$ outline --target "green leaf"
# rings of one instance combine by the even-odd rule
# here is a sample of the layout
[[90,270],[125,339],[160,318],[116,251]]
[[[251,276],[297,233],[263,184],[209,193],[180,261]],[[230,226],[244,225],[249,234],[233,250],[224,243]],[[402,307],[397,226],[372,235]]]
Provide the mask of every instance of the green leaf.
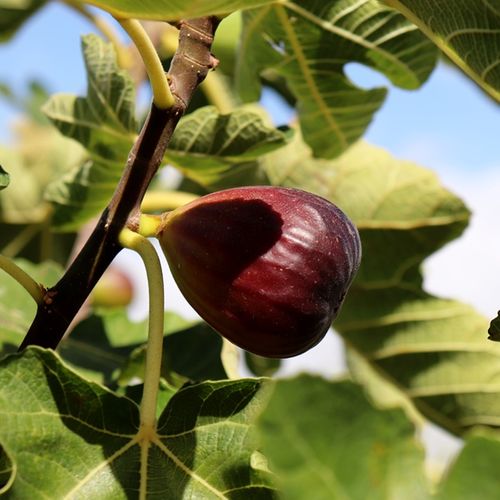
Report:
[[186,387],[173,396],[159,419],[157,430],[148,438],[139,438],[139,408],[129,398],[119,397],[103,387],[82,379],[63,365],[52,351],[30,348],[22,354],[9,357],[0,363],[0,440],[18,468],[16,479],[10,491],[14,498],[108,498],[121,499],[141,497],[184,498],[240,498],[243,494],[251,498],[273,498],[269,473],[257,468],[252,460],[256,449],[255,435],[251,427],[266,396],[262,381],[250,380],[211,382]]
[[139,3],[134,0],[91,0],[89,3],[97,6],[120,18],[134,18],[164,21],[179,20],[214,15],[227,14],[237,10],[251,8],[271,3],[276,0],[199,0],[195,2],[187,2],[183,0],[143,0]]
[[15,477],[15,468],[10,457],[0,443],[0,495],[5,494],[11,487]]
[[[359,142],[335,161],[319,161],[307,156],[307,149],[296,145],[294,158],[279,168],[275,166],[286,152],[272,153],[266,160],[269,174],[272,180],[318,193],[340,206],[354,221],[359,229],[363,247],[362,264],[334,326],[350,347],[354,349],[378,372],[405,394],[426,417],[458,435],[475,425],[498,426],[500,419],[500,375],[498,371],[500,360],[500,346],[487,340],[488,320],[470,307],[457,301],[434,297],[423,290],[420,266],[425,258],[462,233],[468,221],[469,213],[462,201],[441,186],[435,174],[412,163],[397,160],[380,149]],[[303,168],[293,168],[299,162]]]
[[135,92],[132,80],[128,73],[118,67],[113,46],[104,42],[96,35],[89,35],[82,38],[82,47],[88,79],[87,97],[77,97],[65,94],[59,94],[52,97],[44,107],[44,111],[61,133],[81,143],[88,151],[88,159],[66,175],[49,186],[45,197],[55,205],[54,222],[59,228],[65,230],[78,228],[90,218],[100,213],[109,201],[123,170],[130,150],[135,138],[137,125],[134,114]]
[[259,73],[274,72],[285,79],[296,99],[301,129],[305,140],[312,148],[316,157],[336,157],[361,136],[385,98],[386,90],[382,88],[367,90],[357,87],[345,75],[344,68],[347,63],[357,62],[371,67],[385,74],[393,84],[406,89],[415,89],[425,81],[435,65],[437,52],[430,42],[410,23],[376,0],[331,0],[320,2],[298,0],[284,2],[245,12],[237,81],[238,91],[244,100],[257,100],[260,92]]
[[[228,378],[221,361],[222,339],[213,329],[202,321],[168,334],[164,340],[164,344],[161,375],[170,385],[180,388],[187,382],[198,382],[206,380],[218,380]],[[118,384],[123,385],[136,378],[142,378],[144,371],[146,350],[145,346],[141,346],[132,352],[128,361],[120,372],[118,379]]]
[[242,107],[228,114],[220,114],[214,106],[205,106],[188,115],[181,120],[174,134],[167,153],[167,160],[178,168],[186,175],[202,185],[209,186],[220,183],[221,179],[233,176],[250,165],[254,166],[253,162],[262,155],[279,148],[287,143],[291,134],[277,129],[269,125],[266,118],[258,108]]
[[[27,293],[25,289],[20,285],[10,276],[0,270],[0,358],[7,352],[12,352],[16,351],[33,320],[37,307],[31,296]],[[15,260],[16,264],[18,265],[34,279],[45,286],[51,286],[56,283],[62,273],[62,268],[54,263],[47,261],[40,265],[35,265],[29,262],[22,260]]]
[[500,13],[498,3],[487,0],[441,0],[437,7],[435,2],[427,0],[383,0],[389,5],[404,14],[410,21],[416,25],[462,70],[473,80],[496,100],[500,102]]
[[8,167],[10,178],[9,188],[0,194],[0,221],[11,224],[28,224],[39,223],[47,219],[50,211],[50,206],[44,199],[44,192],[48,184],[54,179],[59,177],[69,168],[80,162],[83,156],[83,149],[77,144],[62,137],[58,132],[47,126],[29,120],[18,122],[14,131],[16,140],[14,144],[8,147],[0,146],[0,162]]
[[388,498],[402,498],[420,500],[430,497],[423,469],[423,449],[417,445],[414,437],[415,429],[400,410],[379,410],[370,405],[360,387],[348,382],[328,382],[316,377],[304,375],[291,380],[279,380],[274,386],[269,403],[258,422],[264,452],[268,458],[272,470],[276,472],[285,499],[357,499],[384,500]]
[[483,500],[497,500],[500,489],[500,478],[498,474],[498,465],[500,458],[500,440],[498,434],[481,432],[468,438],[462,451],[442,482],[435,500],[459,500],[477,498]]
[[281,365],[281,360],[277,358],[268,358],[264,357],[245,351],[245,361],[247,366],[252,373],[257,376],[265,376],[270,377],[276,373],[279,369]]
[[[134,351],[143,347],[147,339],[148,325],[148,320],[133,322],[129,319],[125,310],[120,309],[116,310],[100,310],[78,323],[70,335],[63,340],[59,347],[60,355],[84,376],[98,382],[109,384],[117,381],[121,372],[130,362],[130,357]],[[193,321],[186,320],[171,312],[166,312],[164,321],[165,327],[165,335],[184,330],[193,324]],[[142,377],[144,368],[141,363],[140,370],[133,375]]]
[[9,185],[10,179],[9,173],[5,171],[1,165],[0,166],[0,191],[4,189]]
[[[164,379],[160,379],[157,403],[157,418],[161,415],[170,399],[174,396],[178,389],[168,384]],[[116,392],[119,395],[125,396],[135,402],[139,406],[142,399],[144,384],[136,384],[134,385],[128,385],[123,387],[119,387]]]
[[22,25],[22,24],[47,2],[44,0],[0,0],[0,42],[5,42],[9,40]]

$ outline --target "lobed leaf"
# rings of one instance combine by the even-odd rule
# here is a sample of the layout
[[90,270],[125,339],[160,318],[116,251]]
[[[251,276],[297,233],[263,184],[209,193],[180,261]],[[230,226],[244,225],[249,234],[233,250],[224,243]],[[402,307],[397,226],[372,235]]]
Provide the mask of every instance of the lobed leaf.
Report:
[[171,397],[158,422],[157,432],[148,437],[139,437],[139,407],[130,399],[118,396],[101,386],[82,379],[62,364],[52,351],[30,348],[22,354],[9,357],[0,363],[0,441],[17,468],[16,479],[10,490],[11,496],[21,498],[95,498],[97,491],[100,497],[122,499],[133,497],[192,498],[241,498],[243,494],[255,498],[274,498],[269,472],[255,465],[256,439],[251,427],[266,396],[262,380],[248,380],[209,382],[188,386]]
[[386,90],[382,88],[366,90],[355,86],[344,73],[345,64],[356,62],[369,66],[385,74],[392,83],[406,89],[415,89],[425,81],[435,65],[437,52],[415,26],[376,0],[332,0],[326,1],[297,0],[282,2],[245,12],[237,76],[237,89],[244,100],[257,100],[260,92],[259,74],[272,72],[284,78],[296,100],[302,134],[316,156],[329,158],[339,155],[361,136],[385,98]]
[[[360,270],[334,325],[350,349],[354,349],[377,373],[381,374],[408,398],[425,416],[457,434],[477,425],[500,426],[500,408],[498,404],[500,347],[486,339],[488,321],[471,307],[456,301],[434,297],[423,290],[420,266],[425,258],[459,235],[466,226],[470,213],[460,200],[441,186],[435,174],[408,162],[398,161],[380,149],[359,142],[338,159],[329,162],[312,159],[305,148],[294,146],[302,155],[296,153],[291,163],[278,168],[277,154],[283,157],[285,151],[269,155],[267,168],[272,181],[313,191],[333,201],[351,216],[359,229],[363,247],[363,257]],[[357,364],[352,364],[353,375],[364,381],[371,376]],[[303,168],[293,168],[299,161]]]
[[317,500],[338,498],[371,499],[403,498],[419,500],[430,498],[429,489],[423,470],[423,451],[414,438],[415,429],[400,410],[377,410],[369,403],[360,387],[348,382],[328,382],[316,377],[304,375],[294,379],[276,381],[269,402],[257,423],[263,446],[263,450],[276,474],[285,499],[296,499],[313,498]]
[[49,186],[45,197],[55,205],[54,222],[59,228],[65,230],[77,228],[102,211],[108,202],[120,178],[136,134],[137,123],[134,115],[135,93],[133,82],[127,72],[119,68],[116,62],[116,55],[112,45],[104,42],[95,35],[89,35],[82,38],[82,47],[88,79],[87,97],[77,97],[65,94],[59,94],[52,97],[44,107],[45,113],[62,134],[79,142],[85,147],[89,157],[66,175]]
[[383,0],[389,5],[400,12],[416,25],[461,69],[485,91],[496,100],[500,102],[500,8],[497,2],[486,0],[445,0],[438,3],[428,0]]

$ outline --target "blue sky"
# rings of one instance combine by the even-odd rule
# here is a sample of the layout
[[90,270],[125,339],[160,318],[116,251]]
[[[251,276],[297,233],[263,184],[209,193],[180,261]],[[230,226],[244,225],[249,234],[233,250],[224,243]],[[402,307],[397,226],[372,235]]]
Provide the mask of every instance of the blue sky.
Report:
[[[490,167],[497,162],[499,149],[498,128],[499,108],[474,85],[454,69],[442,64],[420,90],[410,92],[391,87],[386,103],[376,116],[365,137],[370,142],[385,147],[398,156],[414,160],[432,168],[439,169],[440,163],[456,169],[475,170]],[[26,24],[10,43],[0,46],[0,82],[5,82],[17,89],[25,89],[26,78],[36,78],[44,82],[52,92],[61,91],[75,93],[85,93],[86,82],[80,50],[80,35],[93,31],[93,27],[84,19],[63,5],[55,2],[49,4]],[[388,85],[387,80],[381,75],[358,65],[350,65],[348,72],[352,79],[363,86]],[[15,110],[0,101],[0,141],[5,142],[8,137],[8,124]]]

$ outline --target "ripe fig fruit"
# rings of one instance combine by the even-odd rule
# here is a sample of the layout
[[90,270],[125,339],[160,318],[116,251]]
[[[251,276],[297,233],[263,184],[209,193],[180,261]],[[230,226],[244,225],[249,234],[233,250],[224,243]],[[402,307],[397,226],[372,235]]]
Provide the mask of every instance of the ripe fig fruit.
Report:
[[338,312],[347,291],[359,267],[361,252],[359,235],[354,225],[340,209],[325,199],[301,190],[266,186],[229,189],[204,196],[165,215],[157,234],[175,280],[183,294],[199,315],[224,337],[245,350],[262,356],[284,358],[300,354],[317,344],[324,336]]

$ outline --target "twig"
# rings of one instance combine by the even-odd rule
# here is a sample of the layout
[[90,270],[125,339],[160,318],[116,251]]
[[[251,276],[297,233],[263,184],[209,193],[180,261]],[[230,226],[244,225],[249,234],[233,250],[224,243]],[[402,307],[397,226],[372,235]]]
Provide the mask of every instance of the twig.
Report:
[[173,132],[180,118],[185,111],[195,90],[209,71],[217,62],[210,52],[213,36],[219,21],[215,16],[180,22],[179,46],[171,64],[169,72],[171,89],[176,101],[175,105],[165,110],[160,110],[153,104],[142,130],[130,153],[124,173],[108,206],[102,214],[93,232],[80,252],[61,279],[56,285],[47,291],[51,299],[39,305],[35,318],[20,347],[21,350],[30,345],[39,345],[43,347],[56,348],[72,320],[103,273],[122,248],[118,240],[120,231],[127,225],[134,229],[139,223],[140,205],[148,186],[160,165]]

